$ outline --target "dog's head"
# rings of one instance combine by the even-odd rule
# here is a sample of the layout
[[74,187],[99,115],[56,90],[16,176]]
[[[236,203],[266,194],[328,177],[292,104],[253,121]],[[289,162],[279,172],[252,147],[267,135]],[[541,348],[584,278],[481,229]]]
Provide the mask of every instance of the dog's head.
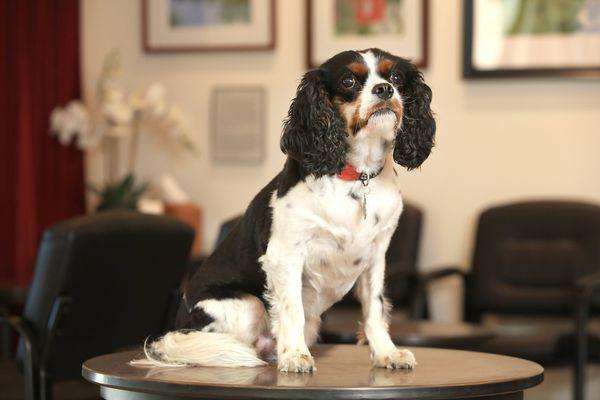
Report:
[[410,170],[419,167],[429,155],[434,142],[435,122],[430,107],[432,95],[430,88],[425,84],[419,70],[407,60],[377,49],[362,51],[348,51],[337,54],[319,67],[306,73],[297,89],[297,95],[291,104],[281,140],[281,148],[283,152],[300,163],[307,172],[319,176],[335,174],[341,171],[347,161],[346,156],[349,141],[355,138],[368,135],[379,135],[383,141],[394,142],[393,157],[396,162]]

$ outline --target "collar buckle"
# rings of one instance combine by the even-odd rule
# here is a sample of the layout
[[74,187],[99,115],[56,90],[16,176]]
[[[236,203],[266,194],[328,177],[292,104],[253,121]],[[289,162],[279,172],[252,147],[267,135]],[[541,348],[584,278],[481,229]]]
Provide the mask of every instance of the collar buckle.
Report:
[[359,179],[364,187],[368,186],[371,177],[370,174],[366,173],[367,172],[362,172],[359,177]]

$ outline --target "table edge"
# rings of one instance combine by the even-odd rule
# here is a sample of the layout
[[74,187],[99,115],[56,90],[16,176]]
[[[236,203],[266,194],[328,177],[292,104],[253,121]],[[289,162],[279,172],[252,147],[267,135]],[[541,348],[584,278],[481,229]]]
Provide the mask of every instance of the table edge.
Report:
[[120,377],[98,373],[82,366],[82,377],[92,383],[125,391],[184,397],[207,397],[214,396],[218,398],[237,399],[250,398],[271,400],[283,398],[290,399],[305,399],[309,397],[314,400],[329,399],[403,399],[439,399],[445,397],[461,397],[466,398],[520,392],[540,384],[544,379],[544,371],[530,377],[520,379],[516,381],[506,381],[476,384],[448,386],[417,387],[413,386],[397,387],[376,386],[370,387],[353,387],[341,388],[296,386],[282,387],[258,386],[251,387],[187,384],[164,382],[153,382],[125,379]]

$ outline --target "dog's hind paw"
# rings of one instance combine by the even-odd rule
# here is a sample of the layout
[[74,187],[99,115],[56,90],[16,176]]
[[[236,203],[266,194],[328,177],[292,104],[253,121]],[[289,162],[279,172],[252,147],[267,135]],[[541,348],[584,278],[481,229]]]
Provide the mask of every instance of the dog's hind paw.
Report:
[[380,367],[390,369],[413,369],[417,363],[415,358],[412,352],[408,350],[404,349],[396,349],[388,354],[374,355],[373,358],[373,365],[376,367]]
[[289,352],[281,354],[278,359],[278,369],[282,372],[311,373],[316,371],[315,363],[311,355],[306,353],[296,352]]

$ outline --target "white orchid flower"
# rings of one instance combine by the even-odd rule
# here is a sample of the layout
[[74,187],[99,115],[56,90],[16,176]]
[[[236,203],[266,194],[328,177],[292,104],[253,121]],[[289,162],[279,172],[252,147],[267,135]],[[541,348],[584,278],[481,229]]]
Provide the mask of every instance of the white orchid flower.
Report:
[[126,125],[131,123],[133,119],[133,111],[130,105],[125,100],[122,92],[114,88],[106,91],[106,96],[101,106],[102,115],[110,125]]
[[[195,144],[191,137],[188,122],[184,112],[178,107],[168,105],[166,98],[166,89],[161,83],[153,83],[144,89],[133,90],[126,94],[119,84],[120,66],[120,57],[118,51],[112,51],[105,59],[101,74],[96,85],[96,107],[93,113],[94,117],[93,122],[86,107],[79,101],[73,100],[64,107],[56,107],[52,112],[50,117],[51,133],[57,137],[61,144],[67,145],[73,142],[81,149],[88,149],[98,145],[103,138],[112,138],[116,139],[137,136],[146,131],[154,132],[168,137],[186,150],[195,151]],[[132,140],[133,144],[138,140]]]
[[160,117],[165,113],[167,109],[165,97],[166,91],[163,85],[159,83],[153,83],[146,89],[144,97],[145,103],[145,109],[151,116],[156,117]]
[[83,103],[77,100],[73,100],[67,104],[64,108],[56,107],[52,112],[50,118],[50,129],[51,133],[57,136],[60,143],[65,146],[71,143],[75,138],[79,147],[93,143],[92,136],[91,122],[89,114]]

